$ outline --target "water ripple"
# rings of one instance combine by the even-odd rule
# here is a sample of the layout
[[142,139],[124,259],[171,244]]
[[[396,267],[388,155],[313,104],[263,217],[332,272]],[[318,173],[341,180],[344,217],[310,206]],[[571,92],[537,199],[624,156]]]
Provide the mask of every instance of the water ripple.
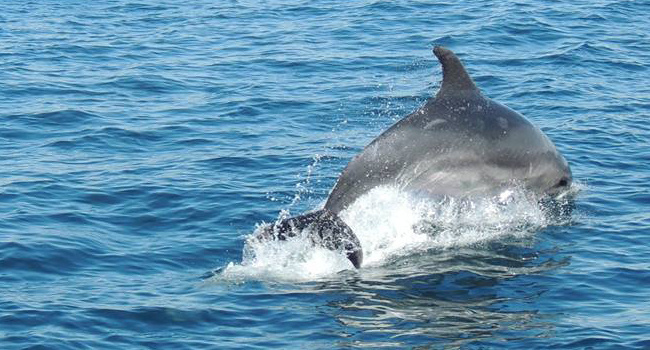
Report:
[[[323,348],[604,348],[641,349],[650,347],[648,273],[649,181],[650,41],[647,2],[602,0],[561,3],[548,1],[488,2],[447,2],[354,0],[343,9],[331,0],[225,1],[197,1],[190,3],[115,0],[110,2],[5,2],[0,17],[0,263],[0,347],[10,349],[154,348],[158,349]],[[272,221],[287,210],[295,214],[320,207],[344,165],[376,135],[426,100],[440,87],[441,71],[429,48],[435,44],[446,45],[458,53],[485,94],[523,113],[548,134],[571,164],[579,191],[572,214],[549,222],[531,209],[518,211],[525,225],[493,230],[489,240],[467,234],[463,245],[409,246],[371,266],[300,280],[288,278],[302,272],[291,264],[274,276],[249,269],[231,279],[218,277],[245,259],[245,239],[259,223]],[[438,243],[463,231],[450,223]],[[374,210],[357,219],[370,219]]]

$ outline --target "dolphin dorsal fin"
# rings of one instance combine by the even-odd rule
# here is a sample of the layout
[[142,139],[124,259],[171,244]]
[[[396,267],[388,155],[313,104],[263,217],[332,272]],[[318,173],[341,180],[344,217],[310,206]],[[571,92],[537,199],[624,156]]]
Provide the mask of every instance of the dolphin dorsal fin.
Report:
[[463,94],[480,93],[480,92],[466,70],[459,58],[450,50],[440,46],[435,46],[432,50],[442,65],[443,71],[443,79],[441,88],[437,95],[439,97]]

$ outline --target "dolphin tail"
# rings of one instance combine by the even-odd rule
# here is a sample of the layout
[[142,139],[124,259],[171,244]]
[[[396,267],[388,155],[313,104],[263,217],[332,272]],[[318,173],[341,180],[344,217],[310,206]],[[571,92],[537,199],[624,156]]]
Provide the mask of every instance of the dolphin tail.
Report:
[[363,254],[359,240],[348,225],[337,215],[326,209],[322,209],[317,211],[298,216],[277,221],[274,224],[263,227],[255,237],[260,241],[273,240],[284,240],[302,234],[308,235],[311,241],[315,245],[320,246],[331,250],[344,252],[348,258],[357,269],[361,266],[363,258]]

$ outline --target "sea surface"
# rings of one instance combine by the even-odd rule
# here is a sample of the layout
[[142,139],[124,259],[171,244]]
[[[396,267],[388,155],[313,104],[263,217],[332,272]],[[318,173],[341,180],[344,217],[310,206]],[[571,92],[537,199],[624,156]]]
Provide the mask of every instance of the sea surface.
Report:
[[[605,349],[650,349],[650,2],[607,0],[573,1],[529,0],[507,1],[250,0],[194,1],[8,1],[0,3],[0,349]],[[442,69],[430,50],[439,44],[456,51],[484,94],[524,114],[553,140],[570,164],[576,181],[562,210],[551,210],[514,190],[505,201],[437,202],[385,187],[374,190],[341,214],[361,239],[367,258],[358,271],[340,254],[313,247],[299,238],[285,243],[248,241],[259,225],[320,208],[346,163],[376,136],[438,91]]]

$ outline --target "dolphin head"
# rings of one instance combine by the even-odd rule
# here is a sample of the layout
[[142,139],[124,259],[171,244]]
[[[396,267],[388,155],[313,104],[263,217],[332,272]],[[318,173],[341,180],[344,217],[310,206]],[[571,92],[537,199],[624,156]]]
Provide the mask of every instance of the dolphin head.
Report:
[[570,187],[572,183],[572,173],[567,161],[559,152],[549,155],[547,159],[540,160],[540,171],[532,179],[533,184],[545,194],[555,197],[565,193]]

